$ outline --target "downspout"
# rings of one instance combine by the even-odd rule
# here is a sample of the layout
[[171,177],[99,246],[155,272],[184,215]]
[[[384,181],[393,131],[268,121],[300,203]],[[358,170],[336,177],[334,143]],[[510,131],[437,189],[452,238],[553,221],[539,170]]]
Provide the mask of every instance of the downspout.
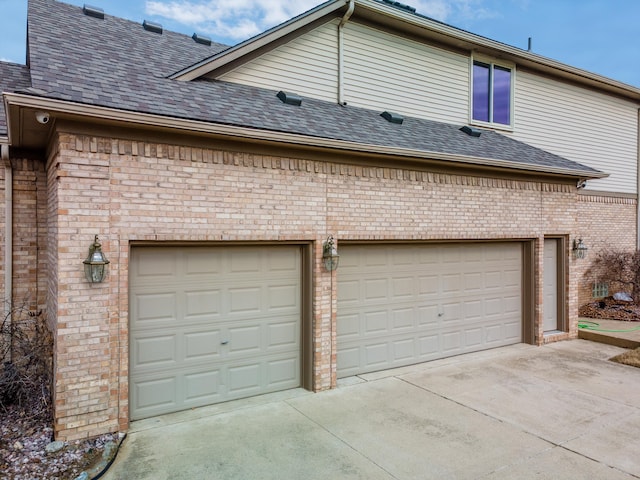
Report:
[[7,321],[12,327],[12,257],[13,259],[12,246],[13,239],[12,230],[12,169],[9,157],[9,146],[5,144],[0,144],[0,158],[4,164],[5,172],[4,181],[5,179],[5,247],[4,264],[5,275],[4,282],[4,317]]
[[341,20],[338,29],[338,103],[343,106],[345,106],[346,102],[344,98],[344,37],[343,28],[354,12],[355,6],[355,0],[349,0],[349,5],[347,11]]

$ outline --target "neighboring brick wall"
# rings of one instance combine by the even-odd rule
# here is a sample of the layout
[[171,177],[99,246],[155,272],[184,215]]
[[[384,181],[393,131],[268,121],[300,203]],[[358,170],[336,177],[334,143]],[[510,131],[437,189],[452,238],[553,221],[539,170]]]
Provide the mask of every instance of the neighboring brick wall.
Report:
[[[56,434],[61,439],[75,439],[128,427],[128,260],[131,241],[213,242],[280,241],[315,242],[312,289],[314,389],[322,390],[336,385],[336,289],[339,272],[329,273],[322,268],[322,243],[330,233],[340,240],[424,240],[511,239],[536,240],[536,315],[542,315],[542,246],[545,235],[573,235],[579,225],[577,192],[574,186],[434,173],[406,169],[341,165],[337,156],[326,162],[227,152],[199,148],[62,134],[48,170],[50,221],[49,226],[50,263],[49,308],[57,317]],[[81,263],[95,234],[99,235],[109,261],[109,277],[104,284],[91,285],[84,281]],[[567,314],[572,328],[567,336],[576,336],[577,290],[569,287]],[[571,259],[567,271],[568,286],[575,285],[578,265]],[[535,343],[543,343],[542,331],[537,328]]]
[[[12,182],[11,188],[12,220],[12,288],[10,305],[3,306],[3,314],[9,306],[19,315],[28,312],[34,313],[45,310],[47,297],[46,283],[47,279],[47,235],[46,186],[44,162],[38,158],[11,158]],[[0,168],[0,219],[2,235],[0,239],[0,283],[2,290],[2,299],[5,300],[5,264],[6,232],[5,225],[6,209],[5,168],[3,164]]]
[[47,258],[47,190],[44,161],[40,160],[28,159],[12,159],[13,177],[13,299],[14,307],[22,307],[28,311],[35,312],[45,309],[47,296],[46,278]]
[[576,236],[581,237],[589,249],[586,259],[576,262],[578,267],[576,279],[578,283],[579,306],[592,301],[592,293],[593,285],[597,278],[587,270],[594,259],[602,250],[611,249],[636,250],[637,214],[637,199],[592,195],[585,192],[578,196],[578,221],[576,225]]
[[5,245],[6,225],[5,202],[5,167],[0,161],[0,296],[0,301],[3,302],[2,312],[3,316],[6,310],[6,305],[4,305],[5,295],[5,260],[6,256]]

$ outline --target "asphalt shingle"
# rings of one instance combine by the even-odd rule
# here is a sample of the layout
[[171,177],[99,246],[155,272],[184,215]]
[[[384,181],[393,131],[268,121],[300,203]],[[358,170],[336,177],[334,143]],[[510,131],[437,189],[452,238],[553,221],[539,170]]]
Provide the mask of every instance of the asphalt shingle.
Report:
[[[26,66],[12,63],[0,62],[0,92],[12,92],[26,88],[27,88],[31,85],[29,70]],[[0,136],[7,136],[7,127],[4,102],[0,100]]]
[[[103,20],[84,15],[82,8],[50,0],[29,0],[28,29],[31,81],[34,88],[41,90],[46,97],[92,105],[180,118],[373,145],[424,151],[427,159],[429,151],[515,162],[526,168],[549,167],[584,172],[598,171],[492,131],[484,131],[480,137],[471,137],[459,130],[460,126],[407,117],[402,125],[391,124],[381,117],[379,112],[304,97],[302,106],[285,105],[276,96],[276,91],[218,81],[199,80],[188,82],[167,79],[172,73],[225,50],[228,46],[214,43],[210,46],[197,43],[190,37],[165,30],[162,34],[146,31],[141,24],[107,15]],[[24,80],[23,66],[19,71]]]

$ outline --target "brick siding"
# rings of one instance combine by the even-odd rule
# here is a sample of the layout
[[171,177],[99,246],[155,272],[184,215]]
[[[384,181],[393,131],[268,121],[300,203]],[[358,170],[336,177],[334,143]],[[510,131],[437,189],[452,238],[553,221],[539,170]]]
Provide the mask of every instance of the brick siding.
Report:
[[[629,234],[626,227],[635,223],[635,200],[602,203],[600,197],[579,195],[574,185],[447,174],[401,168],[356,166],[339,163],[338,157],[317,161],[61,133],[49,156],[46,181],[47,201],[45,280],[47,314],[55,323],[55,430],[57,438],[70,440],[128,428],[128,261],[131,242],[311,242],[314,246],[312,307],[313,323],[313,388],[318,391],[336,386],[336,288],[339,272],[326,272],[322,266],[322,243],[330,233],[339,241],[521,240],[534,242],[536,276],[534,305],[536,318],[542,318],[542,251],[545,235],[559,236],[566,239],[568,321],[571,329],[562,338],[577,336],[577,308],[588,292],[581,282],[586,263],[571,258],[570,241],[579,234],[594,251],[613,237],[623,246],[635,243],[635,229]],[[110,262],[108,278],[103,284],[88,284],[83,277],[82,261],[96,233]],[[535,322],[535,344],[544,343],[541,322]],[[42,202],[43,171],[36,176],[38,202]],[[26,241],[27,256],[43,255]],[[25,221],[23,239],[31,238],[30,225]]]

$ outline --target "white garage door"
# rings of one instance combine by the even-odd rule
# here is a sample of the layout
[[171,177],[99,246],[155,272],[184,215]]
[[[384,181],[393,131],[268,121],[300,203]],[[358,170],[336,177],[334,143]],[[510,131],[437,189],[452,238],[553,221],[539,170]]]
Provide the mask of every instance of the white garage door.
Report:
[[246,247],[138,247],[132,249],[130,268],[130,415],[133,420],[219,402],[300,386],[301,330],[300,248],[293,246]]
[[340,265],[338,270],[337,361],[339,378],[347,376],[417,363],[424,361],[522,342],[522,244],[514,242],[469,244],[345,246],[340,247]]

